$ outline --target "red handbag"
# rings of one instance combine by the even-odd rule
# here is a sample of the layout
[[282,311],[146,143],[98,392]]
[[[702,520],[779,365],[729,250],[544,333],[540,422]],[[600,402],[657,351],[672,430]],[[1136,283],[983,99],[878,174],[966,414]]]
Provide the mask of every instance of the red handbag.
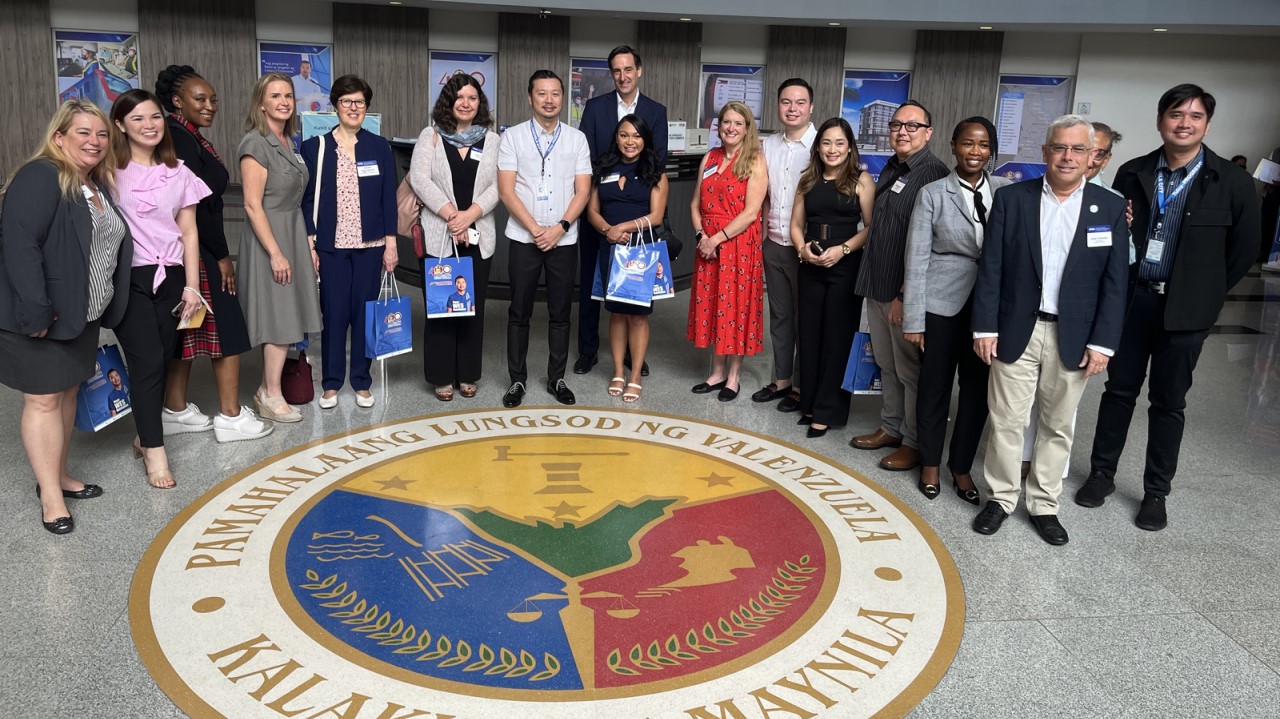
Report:
[[312,368],[307,359],[305,351],[299,351],[298,358],[287,358],[284,362],[281,379],[281,387],[284,400],[291,405],[302,405],[311,402],[314,397],[314,389]]
[[414,251],[417,257],[421,259],[426,256],[423,231],[420,219],[420,213],[423,206],[410,184],[407,174],[397,189],[397,229],[398,233],[412,238]]

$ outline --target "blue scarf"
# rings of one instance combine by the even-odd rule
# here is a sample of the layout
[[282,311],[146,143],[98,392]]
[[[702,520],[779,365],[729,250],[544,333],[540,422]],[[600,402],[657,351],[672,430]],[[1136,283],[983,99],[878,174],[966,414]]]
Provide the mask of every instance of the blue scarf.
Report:
[[473,125],[463,132],[446,133],[437,131],[444,140],[455,147],[470,147],[483,140],[487,132],[487,128],[477,125]]

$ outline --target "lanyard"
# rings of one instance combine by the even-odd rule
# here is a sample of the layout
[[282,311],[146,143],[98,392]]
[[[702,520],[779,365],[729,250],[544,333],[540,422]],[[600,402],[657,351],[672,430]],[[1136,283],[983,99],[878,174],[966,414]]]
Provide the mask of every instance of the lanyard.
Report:
[[[1162,218],[1168,205],[1182,192],[1186,189],[1196,176],[1203,163],[1203,156],[1201,156],[1194,165],[1189,168],[1186,175],[1173,191],[1166,197],[1165,185],[1167,181],[1158,178],[1157,187],[1157,196],[1158,216]],[[1173,171],[1169,169],[1169,178]]]
[[530,125],[531,135],[538,153],[542,161],[541,166],[541,175],[545,177],[545,164],[559,139],[563,127],[562,123],[557,123],[557,128],[544,154],[539,138],[539,134],[536,129],[537,123],[531,120]]

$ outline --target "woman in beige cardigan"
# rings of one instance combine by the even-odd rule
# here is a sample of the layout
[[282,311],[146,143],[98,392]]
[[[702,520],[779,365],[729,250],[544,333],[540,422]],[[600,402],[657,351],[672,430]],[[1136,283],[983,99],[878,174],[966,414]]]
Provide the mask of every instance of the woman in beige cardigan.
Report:
[[424,129],[417,142],[410,167],[410,184],[424,204],[421,215],[428,266],[439,257],[463,256],[472,258],[474,273],[472,292],[476,314],[472,317],[426,319],[424,334],[424,376],[441,402],[453,399],[455,382],[462,397],[475,397],[482,368],[483,317],[490,263],[496,244],[495,223],[492,214],[499,200],[496,176],[500,137],[491,130],[493,124],[486,96],[477,80],[468,74],[457,74],[445,84],[432,112],[434,126]]

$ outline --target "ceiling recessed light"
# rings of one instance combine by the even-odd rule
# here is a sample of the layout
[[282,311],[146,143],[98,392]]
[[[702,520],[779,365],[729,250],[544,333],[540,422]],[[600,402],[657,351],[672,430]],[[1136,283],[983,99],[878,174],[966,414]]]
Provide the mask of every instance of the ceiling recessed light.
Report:
[[390,0],[389,4],[392,5],[400,5],[403,3],[396,0]]
[[693,18],[686,17],[682,17],[678,19],[683,22],[691,22]]
[[842,23],[832,21],[832,22],[827,23],[831,26],[838,26]]
[[1153,32],[1168,32],[1168,28],[1153,28]]
[[992,30],[994,26],[987,25],[978,26],[980,30]]

